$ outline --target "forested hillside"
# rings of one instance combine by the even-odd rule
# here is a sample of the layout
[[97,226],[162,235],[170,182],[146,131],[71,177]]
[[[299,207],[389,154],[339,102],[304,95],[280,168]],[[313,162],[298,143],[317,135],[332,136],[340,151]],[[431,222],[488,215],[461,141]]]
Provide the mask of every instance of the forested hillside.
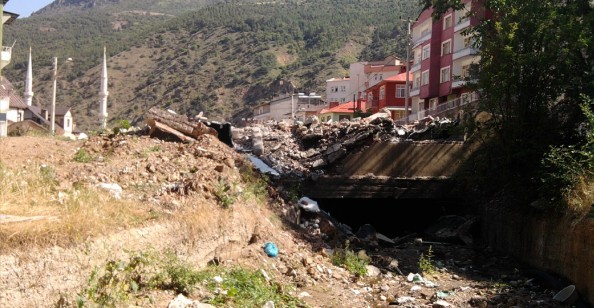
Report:
[[[248,106],[269,98],[288,86],[290,80],[302,92],[323,91],[327,78],[347,75],[349,63],[361,60],[378,60],[392,54],[405,57],[405,25],[400,17],[417,16],[419,9],[416,1],[391,1],[383,0],[361,1],[340,0],[328,1],[279,1],[264,4],[250,1],[232,1],[217,4],[212,1],[168,1],[167,9],[163,9],[161,1],[58,1],[33,17],[19,20],[6,30],[5,41],[17,40],[13,63],[4,71],[17,87],[22,85],[26,64],[25,59],[29,44],[33,47],[36,98],[43,104],[49,101],[51,59],[71,57],[75,60],[72,65],[61,67],[58,101],[73,107],[79,128],[84,130],[94,128],[97,108],[99,75],[98,67],[103,45],[107,46],[110,83],[109,113],[111,122],[123,119],[138,120],[148,107],[158,105],[191,115],[203,111],[212,119],[230,119]],[[184,14],[177,9],[191,2]]]

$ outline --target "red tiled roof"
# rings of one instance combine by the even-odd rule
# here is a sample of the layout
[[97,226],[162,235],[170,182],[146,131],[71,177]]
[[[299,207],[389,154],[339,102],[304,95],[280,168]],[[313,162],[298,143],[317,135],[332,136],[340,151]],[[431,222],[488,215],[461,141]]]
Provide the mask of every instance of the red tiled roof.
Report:
[[[329,109],[324,109],[320,111],[320,114],[333,113],[353,113],[354,111],[355,104],[353,101],[349,101],[351,102],[344,103]],[[363,101],[362,104],[364,104]]]
[[[403,73],[384,79],[384,81],[391,81],[402,82],[406,82],[406,73]],[[409,82],[413,80],[413,75],[409,73]]]

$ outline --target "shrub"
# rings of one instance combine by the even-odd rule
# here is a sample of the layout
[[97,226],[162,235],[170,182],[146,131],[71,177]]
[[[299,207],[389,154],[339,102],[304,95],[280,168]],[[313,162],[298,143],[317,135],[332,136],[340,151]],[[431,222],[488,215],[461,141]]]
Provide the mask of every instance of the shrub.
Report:
[[585,136],[585,141],[583,144],[552,147],[544,156],[541,162],[543,169],[541,176],[541,183],[540,192],[543,197],[552,202],[548,202],[549,206],[557,206],[559,209],[566,210],[568,206],[572,210],[576,212],[583,212],[589,209],[594,200],[594,187],[591,183],[594,178],[594,113],[592,109],[594,105],[594,100],[584,98],[581,108],[587,120]]
[[74,161],[81,163],[87,163],[92,161],[93,159],[93,158],[86,150],[81,148],[76,153],[74,157]]
[[113,129],[113,133],[116,134],[118,134],[124,129],[128,130],[127,129],[131,128],[131,125],[129,121],[127,120],[119,120],[117,124]]
[[[299,299],[291,295],[279,284],[269,282],[261,271],[253,271],[242,268],[221,269],[217,267],[213,267],[210,271],[207,287],[215,294],[210,303],[217,306],[234,307],[262,307],[267,301],[273,301],[277,307],[303,307],[304,303]],[[223,280],[217,283],[212,277],[219,276]]]
[[363,276],[367,273],[367,269],[368,261],[360,257],[354,252],[349,249],[350,242],[347,239],[344,250],[338,250],[333,253],[331,259],[332,263],[337,266],[341,266],[347,269],[348,271],[357,276]]
[[228,208],[232,206],[237,200],[236,194],[231,185],[226,183],[223,179],[220,179],[218,184],[215,188],[214,194],[218,201],[220,205],[224,208]]
[[419,271],[425,274],[431,274],[435,272],[436,272],[436,268],[434,264],[432,246],[429,246],[426,256],[423,252],[420,256],[419,261]]

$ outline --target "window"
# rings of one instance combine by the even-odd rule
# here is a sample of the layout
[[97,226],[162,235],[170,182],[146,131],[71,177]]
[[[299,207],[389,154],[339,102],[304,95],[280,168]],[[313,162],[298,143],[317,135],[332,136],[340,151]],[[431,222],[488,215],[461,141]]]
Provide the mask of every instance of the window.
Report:
[[378,80],[378,75],[376,74],[374,74],[374,80],[378,81],[376,80]]
[[472,37],[468,36],[470,37],[465,37],[464,40],[464,48],[466,48],[471,47],[473,42]]
[[421,59],[421,52],[420,50],[416,50],[414,53],[414,64],[420,63]]
[[379,80],[383,80],[383,74],[379,74]]
[[464,78],[465,78],[469,77],[469,71],[470,65],[463,65],[461,69],[461,77]]
[[341,92],[346,92],[346,86],[341,86],[340,89]]
[[417,75],[416,74],[414,80],[413,85],[413,89],[418,89],[420,87],[421,81],[421,76]]
[[346,103],[345,98],[341,98],[340,101],[341,103],[345,103],[345,101]]
[[66,119],[66,123],[65,128],[70,128],[71,124],[70,123],[70,119]]
[[421,36],[424,36],[429,34],[430,32],[430,31],[429,27],[425,28],[421,31]]
[[449,66],[447,67],[441,68],[440,73],[440,83],[442,83],[450,81],[450,68]]
[[404,85],[397,85],[396,88],[396,98],[405,98],[406,94],[406,86]]
[[379,99],[385,99],[385,88],[383,85],[381,88],[380,86]]
[[369,101],[373,101],[373,93],[369,93],[368,98]]
[[451,52],[451,40],[448,40],[442,43],[442,56],[445,55],[450,54]]
[[425,70],[427,71],[423,71],[421,75],[421,85],[427,85],[429,82],[429,70]]
[[452,15],[450,14],[444,17],[444,23],[443,28],[444,30],[450,28],[452,25]]
[[430,45],[427,45],[423,47],[422,52],[422,60],[428,59],[430,56]]

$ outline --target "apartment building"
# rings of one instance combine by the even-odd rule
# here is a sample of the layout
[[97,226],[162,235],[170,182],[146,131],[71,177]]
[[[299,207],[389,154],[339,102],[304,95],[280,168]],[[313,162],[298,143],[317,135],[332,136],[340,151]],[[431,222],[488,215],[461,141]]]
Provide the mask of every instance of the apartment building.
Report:
[[350,88],[350,83],[351,81],[349,77],[344,77],[342,78],[332,78],[326,81],[326,100],[329,102],[336,102],[341,104],[347,102],[353,98]]
[[398,57],[390,56],[383,60],[379,61],[367,61],[351,63],[349,69],[349,76],[341,78],[334,78],[327,80],[326,93],[326,102],[333,102],[344,103],[350,101],[357,101],[360,109],[362,101],[366,100],[367,89],[376,85],[386,79],[402,73],[406,70],[406,66]]
[[[366,90],[366,94],[368,106],[368,110],[374,113],[384,108],[389,110],[393,119],[400,119],[406,115],[405,111],[406,105],[405,97],[406,93],[406,72],[386,78],[381,82],[376,85],[371,87]],[[409,73],[409,81],[413,79]],[[410,112],[410,99],[409,101],[409,114]]]
[[432,19],[433,8],[428,8],[422,12],[412,27],[412,54],[414,58],[410,71],[412,75],[412,88],[410,94],[414,114],[422,115],[424,110],[435,110],[441,105],[457,99],[470,99],[470,95],[467,85],[471,64],[478,64],[480,59],[478,50],[473,47],[473,38],[464,31],[471,27],[478,25],[480,21],[487,16],[483,8],[482,1],[472,0],[463,0],[464,6],[461,10],[447,12],[438,20]]
[[259,104],[252,108],[253,117],[253,121],[257,123],[263,123],[267,121],[285,121],[290,122],[293,120],[299,120],[304,121],[307,117],[318,114],[323,109],[328,107],[328,104],[322,100],[320,96],[312,92],[307,95],[304,93],[286,93],[273,98],[272,100]]

